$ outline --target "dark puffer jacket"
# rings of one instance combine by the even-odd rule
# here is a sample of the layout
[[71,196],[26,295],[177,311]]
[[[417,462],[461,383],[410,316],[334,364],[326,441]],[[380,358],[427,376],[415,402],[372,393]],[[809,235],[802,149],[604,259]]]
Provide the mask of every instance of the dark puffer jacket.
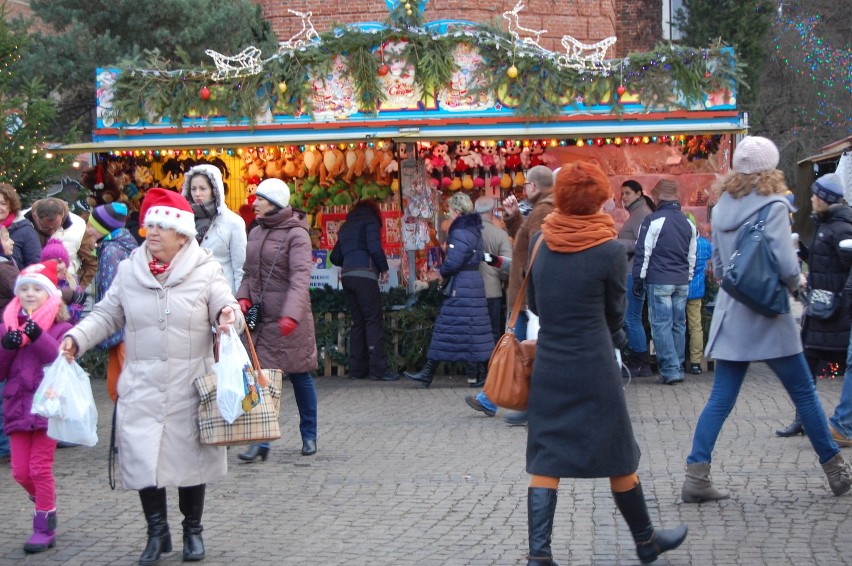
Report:
[[441,361],[484,362],[489,359],[494,347],[494,343],[482,276],[479,271],[479,265],[484,259],[482,236],[482,222],[479,214],[469,214],[458,217],[449,227],[446,258],[439,271],[445,279],[453,277],[451,295],[445,299],[435,323],[428,355],[429,359]]
[[348,271],[360,269],[368,269],[378,274],[388,271],[388,265],[386,257],[381,245],[381,220],[368,204],[358,205],[347,215],[346,220],[340,229],[337,242],[332,250],[331,259],[332,264],[342,267],[343,276]]
[[830,205],[828,210],[822,214],[814,217],[815,227],[813,239],[810,247],[802,249],[802,259],[808,263],[808,283],[810,289],[828,290],[838,295],[839,301],[835,316],[827,320],[817,319],[806,315],[803,322],[802,337],[804,348],[811,350],[836,351],[846,351],[849,344],[850,324],[852,324],[849,311],[841,306],[849,303],[848,298],[843,296],[844,290],[852,288],[852,273],[850,259],[846,253],[840,254],[839,241],[852,238],[852,209],[845,204]]

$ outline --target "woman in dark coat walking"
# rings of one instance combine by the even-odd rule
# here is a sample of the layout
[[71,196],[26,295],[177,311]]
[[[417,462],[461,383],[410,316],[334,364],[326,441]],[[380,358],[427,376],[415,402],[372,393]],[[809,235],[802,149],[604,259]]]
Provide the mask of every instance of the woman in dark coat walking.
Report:
[[[852,274],[849,263],[841,256],[839,243],[843,240],[852,238],[852,209],[842,201],[844,188],[840,177],[835,174],[827,174],[813,182],[811,201],[813,212],[811,218],[814,223],[814,236],[810,247],[801,246],[800,258],[808,264],[808,289],[827,291],[834,295],[835,307],[833,315],[825,319],[814,317],[807,308],[802,323],[802,340],[806,359],[815,384],[821,362],[845,364],[849,342],[851,320],[850,314],[843,306],[844,295],[843,291]],[[793,422],[785,428],[776,431],[776,436],[787,437],[805,433],[800,416],[797,412]]]
[[543,221],[540,238],[545,239],[532,263],[527,295],[529,308],[540,317],[540,329],[529,397],[526,469],[532,477],[528,491],[529,565],[552,565],[551,538],[559,478],[588,478],[609,477],[615,503],[629,525],[641,562],[652,562],[662,553],[680,546],[688,531],[684,525],[668,531],[653,528],[637,473],[640,452],[633,433],[613,348],[627,341],[623,330],[627,268],[623,245],[617,242],[613,219],[599,210],[612,193],[607,177],[597,165],[582,162],[564,166],[557,176],[554,188],[555,210]]
[[483,280],[478,267],[484,259],[481,216],[473,212],[473,204],[469,197],[462,193],[456,193],[448,200],[450,224],[445,261],[439,271],[444,280],[446,297],[436,320],[425,367],[418,373],[404,372],[405,376],[428,387],[432,381],[437,364],[441,361],[464,362],[468,365],[468,376],[484,377],[487,364],[495,345],[492,333]]

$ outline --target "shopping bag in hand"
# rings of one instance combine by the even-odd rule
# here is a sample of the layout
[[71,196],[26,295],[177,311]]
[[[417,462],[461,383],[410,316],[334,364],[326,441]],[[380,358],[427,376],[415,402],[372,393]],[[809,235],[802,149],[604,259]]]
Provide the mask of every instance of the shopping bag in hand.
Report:
[[97,442],[97,412],[88,375],[76,362],[69,362],[59,354],[56,359],[45,371],[44,377],[34,396],[31,412],[48,418],[48,436],[60,441],[89,446],[94,446]]
[[231,424],[244,413],[243,402],[248,393],[246,377],[247,371],[251,369],[251,364],[247,352],[243,346],[235,329],[231,326],[228,333],[222,333],[220,337],[219,352],[219,361],[213,365],[213,369],[217,379],[217,403],[221,416],[227,423]]

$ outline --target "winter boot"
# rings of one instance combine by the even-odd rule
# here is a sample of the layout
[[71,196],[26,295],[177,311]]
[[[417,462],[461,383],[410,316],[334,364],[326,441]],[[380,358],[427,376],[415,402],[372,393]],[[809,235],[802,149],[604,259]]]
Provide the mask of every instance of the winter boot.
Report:
[[438,362],[434,360],[427,359],[425,366],[418,373],[403,372],[406,377],[412,380],[422,383],[424,388],[428,388],[431,384],[435,372],[437,368]]
[[840,453],[838,453],[830,460],[822,465],[824,471],[828,479],[831,489],[835,496],[839,496],[847,493],[852,485],[852,469],[849,464],[845,462]]
[[655,529],[650,521],[641,484],[637,484],[633,489],[625,492],[613,492],[614,499],[621,513],[627,522],[636,545],[637,555],[642,563],[654,562],[660,554],[678,547],[686,539],[688,528],[682,525],[670,530]]
[[548,488],[530,487],[528,491],[528,522],[529,544],[528,566],[559,566],[552,560],[551,541],[553,522],[557,500],[557,490]]
[[776,436],[783,437],[790,437],[798,435],[804,435],[805,433],[803,425],[797,410],[794,419],[787,427],[775,431]]
[[51,511],[43,511],[35,510],[33,520],[33,533],[24,546],[24,551],[28,553],[39,553],[47,550],[55,545],[56,537],[55,533],[56,523],[56,513],[55,509]]
[[647,350],[643,352],[634,352],[633,362],[630,369],[633,377],[649,377],[655,375],[650,365],[649,353]]
[[187,562],[204,560],[205,554],[204,543],[201,535],[203,528],[201,521],[204,506],[205,492],[205,483],[195,486],[178,488],[179,498],[179,508],[184,517],[182,524],[183,528],[183,561]]
[[686,465],[686,477],[682,488],[682,492],[681,496],[684,503],[699,503],[705,501],[712,501],[721,500],[729,498],[728,492],[720,492],[713,487],[709,477],[710,471],[710,462],[700,462]]
[[150,565],[157,564],[162,553],[172,552],[172,543],[167,518],[166,493],[165,488],[148,487],[139,491],[141,501],[147,524],[148,542],[137,564],[144,565]]

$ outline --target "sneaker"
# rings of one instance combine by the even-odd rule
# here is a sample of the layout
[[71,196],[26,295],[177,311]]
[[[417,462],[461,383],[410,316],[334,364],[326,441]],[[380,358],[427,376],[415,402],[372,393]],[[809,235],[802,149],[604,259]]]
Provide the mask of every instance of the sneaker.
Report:
[[487,417],[492,417],[495,415],[495,411],[487,408],[483,405],[473,396],[468,395],[464,397],[466,404],[475,410],[484,413]]
[[511,427],[516,426],[527,426],[528,417],[527,412],[515,412],[505,417],[504,421],[505,421],[507,425]]
[[692,363],[690,367],[690,373],[694,375],[699,375],[703,373],[703,371],[699,363]]
[[844,436],[839,432],[829,423],[829,427],[833,439],[839,446],[848,447],[852,446],[852,439],[848,438]]

